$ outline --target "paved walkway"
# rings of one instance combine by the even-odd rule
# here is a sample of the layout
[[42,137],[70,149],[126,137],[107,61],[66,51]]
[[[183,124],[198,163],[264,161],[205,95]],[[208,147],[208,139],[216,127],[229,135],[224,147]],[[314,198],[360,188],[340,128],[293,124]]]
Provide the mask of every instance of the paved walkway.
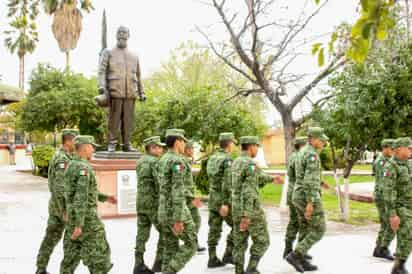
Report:
[[[46,180],[27,173],[15,171],[15,168],[0,167],[0,274],[30,274],[35,272],[35,259],[40,242],[43,235],[47,217],[47,202],[49,197]],[[390,273],[391,264],[375,259],[370,256],[373,249],[377,226],[357,227],[334,223],[328,223],[328,232],[325,238],[310,252],[315,257],[314,261],[321,269],[314,273],[323,274],[370,274]],[[136,218],[105,220],[108,239],[111,244],[114,267],[110,274],[123,274],[132,273],[134,244],[136,231]],[[287,218],[275,208],[267,208],[268,221],[271,235],[271,245],[266,255],[262,261],[261,274],[291,274],[296,273],[281,257],[284,229]],[[221,269],[211,270],[206,269],[207,255],[206,253],[194,257],[181,274],[188,274],[227,274],[234,273],[234,268],[230,266]],[[62,257],[62,248],[59,244],[50,262],[49,271],[53,274],[58,273],[59,263]],[[200,234],[200,242],[205,244],[207,237],[207,210],[202,208],[203,223]],[[154,257],[154,251],[157,235],[149,242],[147,258],[150,266]],[[77,270],[76,274],[84,274],[89,273],[82,264]],[[408,264],[408,268],[412,269],[412,265]],[[219,252],[223,253],[222,246]]]

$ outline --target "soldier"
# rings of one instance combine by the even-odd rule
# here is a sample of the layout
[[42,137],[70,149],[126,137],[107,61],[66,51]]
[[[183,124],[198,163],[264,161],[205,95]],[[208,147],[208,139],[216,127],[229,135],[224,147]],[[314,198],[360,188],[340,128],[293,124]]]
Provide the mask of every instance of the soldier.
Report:
[[144,259],[145,245],[149,239],[151,227],[154,226],[160,234],[160,225],[157,216],[159,193],[158,170],[158,165],[159,157],[162,155],[165,144],[161,142],[159,136],[154,136],[144,140],[146,154],[137,162],[136,173],[137,171],[137,199],[136,203],[137,209],[137,231],[135,253],[135,265],[133,273],[136,274],[140,274],[152,273],[161,271],[162,237],[161,233],[159,236],[155,261],[155,262],[151,271],[145,264]]
[[298,213],[299,229],[302,237],[293,251],[286,256],[286,260],[299,272],[318,270],[316,266],[311,264],[305,257],[309,249],[323,237],[326,228],[325,219],[321,198],[321,174],[320,159],[317,150],[322,150],[329,138],[324,134],[323,129],[318,127],[310,127],[308,130],[308,144],[299,151],[296,166],[296,179],[294,191],[292,197],[292,201]]
[[397,138],[393,145],[394,151],[394,155],[391,160],[386,163],[383,169],[384,199],[387,204],[390,218],[390,227],[396,232],[397,238],[397,249],[395,255],[396,258],[391,274],[406,274],[408,273],[405,267],[405,263],[407,260],[412,249],[412,236],[411,232],[412,220],[412,185],[411,174],[408,168],[408,160],[411,153],[409,148],[412,144],[411,138]]
[[[230,154],[232,153],[235,147],[236,141],[233,133],[230,132],[226,133],[221,133],[219,136],[219,143],[220,147],[219,151],[212,155],[209,159],[207,165],[207,172],[209,180],[209,201],[208,205],[209,211],[209,218],[208,222],[209,226],[208,243],[209,258],[208,263],[208,267],[211,268],[221,267],[228,263],[233,264],[233,258],[232,254],[233,248],[233,224],[231,208],[231,192],[232,188],[231,173],[231,169],[233,161]],[[216,254],[216,248],[221,236],[223,220],[232,228],[227,238],[226,245],[226,249],[222,260],[219,259]]]
[[51,255],[55,247],[61,239],[64,231],[66,218],[66,209],[64,199],[64,173],[70,161],[71,161],[74,150],[74,138],[78,135],[78,131],[74,129],[62,129],[62,146],[55,154],[49,163],[48,178],[48,184],[51,195],[49,202],[48,209],[49,215],[47,223],[46,233],[41,244],[37,259],[37,269],[36,274],[44,274],[48,273],[46,270]]
[[[259,188],[268,182],[275,182],[275,178],[264,173],[258,168],[253,160],[257,154],[259,146],[259,141],[257,136],[242,136],[240,141],[242,152],[241,156],[234,161],[232,168],[232,209],[234,229],[234,247],[233,254],[235,265],[235,274],[252,274],[259,273],[257,269],[260,260],[269,246],[269,236],[265,214],[259,200]],[[245,253],[247,249],[249,236],[253,243],[250,250],[251,256],[245,273],[244,266]]]
[[390,260],[394,259],[389,250],[389,246],[393,239],[395,235],[393,231],[390,226],[389,219],[389,213],[387,209],[387,205],[385,203],[383,197],[384,196],[383,191],[384,189],[382,180],[383,176],[383,168],[385,163],[389,161],[393,154],[392,146],[394,141],[393,139],[384,139],[382,142],[382,154],[378,156],[374,163],[373,167],[373,171],[375,178],[375,186],[374,193],[375,203],[378,211],[380,222],[380,228],[376,242],[376,246],[373,253],[373,257],[384,258]]
[[106,238],[104,226],[99,217],[97,211],[97,202],[108,202],[113,204],[117,204],[117,199],[113,196],[109,196],[102,194],[98,191],[96,179],[93,171],[89,163],[95,150],[94,137],[85,135],[79,135],[74,139],[76,154],[66,169],[64,181],[65,183],[65,199],[68,217],[63,244],[64,256],[60,270],[60,274],[73,274],[81,259],[88,268],[91,274],[107,274],[112,267],[110,256],[110,248]]
[[[197,248],[196,235],[196,229],[188,207],[186,202],[185,173],[185,161],[181,155],[184,153],[186,139],[182,133],[182,130],[174,129],[170,129],[166,131],[166,145],[169,151],[163,155],[159,162],[159,206],[158,217],[162,227],[162,234],[164,243],[162,261],[162,272],[165,274],[171,274],[179,272],[196,252]],[[180,240],[184,245],[178,244]]]
[[[290,156],[287,168],[287,174],[289,179],[287,195],[287,202],[289,209],[289,222],[287,226],[285,240],[285,249],[283,255],[284,259],[293,249],[293,245],[297,235],[299,231],[299,227],[298,214],[296,209],[292,202],[292,196],[295,184],[296,178],[296,163],[299,152],[301,148],[305,146],[307,141],[307,137],[297,137],[294,142],[295,150]],[[299,232],[299,240],[303,238],[303,234]]]
[[[196,235],[198,235],[200,229],[201,223],[201,217],[199,212],[199,208],[203,205],[200,199],[195,197],[195,189],[192,172],[192,161],[194,153],[194,149],[193,146],[194,142],[190,139],[185,145],[184,155],[185,165],[185,175],[186,195],[187,205],[191,213],[192,218],[195,224],[196,231]],[[197,239],[197,251],[202,252],[206,250],[206,248],[199,245],[198,236]]]
[[135,101],[138,96],[141,102],[147,100],[142,85],[140,66],[138,57],[127,49],[127,43],[130,36],[129,28],[122,26],[117,29],[117,45],[114,49],[108,50],[104,50],[101,55],[98,72],[98,85],[99,93],[104,94],[108,102],[109,109],[108,126],[108,151],[113,153],[116,149],[117,143],[120,128],[123,144],[123,151],[130,152],[136,151],[131,145],[131,137],[134,124],[134,117]]

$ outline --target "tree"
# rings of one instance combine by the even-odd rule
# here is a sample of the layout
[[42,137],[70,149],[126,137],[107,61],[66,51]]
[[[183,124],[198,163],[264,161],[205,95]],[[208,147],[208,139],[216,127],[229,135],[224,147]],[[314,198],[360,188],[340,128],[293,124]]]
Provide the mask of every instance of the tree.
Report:
[[[284,11],[289,7],[285,1],[281,3],[271,0],[245,0],[244,10],[234,11],[228,4],[226,0],[210,0],[210,4],[217,12],[229,36],[229,42],[216,43],[206,31],[198,29],[208,41],[210,47],[219,58],[233,70],[240,74],[249,84],[247,89],[239,89],[238,94],[248,95],[257,93],[264,94],[280,114],[284,130],[286,161],[292,150],[292,142],[297,128],[302,125],[306,118],[294,119],[293,112],[300,102],[310,94],[319,83],[345,63],[344,52],[338,52],[331,54],[329,63],[321,68],[311,77],[304,73],[296,73],[293,65],[300,55],[305,54],[305,50],[309,51],[306,46],[316,40],[316,36],[312,37],[304,37],[308,26],[328,1],[324,1],[312,10],[307,5],[307,1],[303,1],[303,6],[297,17],[291,18]],[[323,66],[325,51],[319,48],[319,63]],[[338,39],[335,34],[334,39]],[[275,16],[274,11],[278,12]],[[304,49],[303,53],[300,49]]]
[[78,128],[82,134],[87,134],[94,135],[98,142],[104,142],[104,136],[105,114],[103,109],[96,106],[93,98],[98,94],[97,87],[97,80],[94,78],[89,79],[80,74],[63,72],[48,65],[40,64],[32,73],[30,81],[30,89],[24,105],[22,109],[21,119],[21,126],[25,131],[30,132],[38,130],[52,132],[57,132],[64,128],[71,127]]
[[266,128],[263,117],[263,108],[262,101],[257,98],[246,100],[227,100],[227,93],[236,94],[228,84],[233,81],[240,85],[243,79],[234,79],[235,75],[206,49],[200,48],[198,45],[188,42],[173,52],[168,62],[162,65],[161,69],[145,81],[145,87],[148,94],[148,100],[143,104],[139,104],[136,108],[136,125],[134,137],[134,142],[140,145],[144,138],[153,135],[159,135],[163,136],[167,128],[176,127],[185,129],[187,136],[200,142],[204,148],[216,143],[220,132],[225,131],[233,131],[237,136],[255,134],[262,134]]
[[19,87],[24,91],[25,73],[25,56],[29,53],[33,53],[36,47],[36,43],[39,41],[37,29],[35,21],[39,12],[38,8],[39,0],[9,0],[8,5],[8,12],[7,17],[11,19],[9,25],[11,29],[4,32],[6,36],[5,41],[5,45],[12,54],[17,53],[19,60]]
[[[69,72],[70,62],[70,51],[76,48],[82,29],[82,10],[89,13],[93,8],[91,0],[42,0],[45,12],[50,15],[53,15],[52,29],[54,36],[58,43],[61,51],[66,54],[66,72]],[[78,7],[80,2],[80,10]]]

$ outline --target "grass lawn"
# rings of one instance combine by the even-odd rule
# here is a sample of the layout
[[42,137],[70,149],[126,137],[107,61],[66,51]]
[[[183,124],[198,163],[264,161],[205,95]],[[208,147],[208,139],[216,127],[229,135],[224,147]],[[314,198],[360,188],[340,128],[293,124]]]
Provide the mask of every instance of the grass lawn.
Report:
[[[349,223],[357,225],[366,225],[374,222],[378,222],[378,217],[376,208],[374,204],[366,203],[362,202],[350,201],[350,216]],[[325,190],[324,188],[322,198],[324,207],[326,211],[329,220],[341,222],[340,211],[337,197],[332,190]],[[261,191],[261,197],[264,203],[278,205],[280,204],[282,189],[282,185],[271,185],[267,184]],[[350,176],[350,183],[372,182],[373,178],[369,176]],[[334,186],[334,180],[332,176],[324,176],[323,180],[327,182],[329,185]]]
[[[353,171],[372,171],[372,165],[368,164],[358,164],[353,167]],[[283,170],[287,168],[286,167],[284,164],[281,164],[277,165],[271,165],[270,164],[269,169]]]

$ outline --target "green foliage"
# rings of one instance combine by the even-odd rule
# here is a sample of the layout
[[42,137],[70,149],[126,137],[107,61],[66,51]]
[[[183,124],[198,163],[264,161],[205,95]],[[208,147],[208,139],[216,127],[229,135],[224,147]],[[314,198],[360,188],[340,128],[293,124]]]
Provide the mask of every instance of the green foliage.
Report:
[[38,145],[33,149],[32,154],[33,161],[36,168],[36,171],[38,175],[45,177],[47,177],[49,163],[53,156],[55,152],[55,150],[52,146],[44,145]]
[[201,194],[206,195],[209,193],[209,185],[207,171],[207,166],[208,158],[204,158],[206,159],[202,159],[199,172],[194,178],[194,182],[197,190],[201,192]]
[[[53,14],[58,10],[62,8],[64,4],[72,4],[74,0],[42,0],[45,12],[50,15]],[[91,0],[80,0],[80,9],[85,11],[87,12],[91,12],[94,8]]]
[[231,71],[207,51],[193,44],[189,43],[184,45],[173,53],[168,63],[162,65],[162,69],[145,82],[145,87],[149,99],[143,104],[138,104],[136,111],[136,124],[134,138],[134,143],[141,144],[142,140],[151,135],[164,135],[166,129],[175,127],[184,129],[187,136],[201,143],[203,147],[217,142],[219,133],[225,131],[233,131],[237,137],[244,135],[261,135],[265,129],[263,114],[263,101],[257,97],[247,100],[243,98],[232,100],[226,100],[235,93],[229,87],[229,81],[235,81],[242,85],[240,78],[234,78]]
[[[323,169],[326,170],[332,170],[333,168],[333,162],[332,151],[330,146],[328,146],[321,151],[320,156],[321,164]],[[343,168],[345,167],[345,163],[343,155],[343,150],[339,150],[335,152],[338,155],[335,155],[335,157],[337,161],[337,168]]]
[[69,127],[78,128],[82,134],[89,134],[95,136],[98,142],[103,142],[105,116],[104,110],[96,106],[93,98],[98,94],[96,78],[89,79],[80,74],[70,73],[67,74],[48,65],[40,64],[33,72],[30,81],[31,87],[22,111],[21,118],[21,125],[24,130],[30,132],[38,130],[53,132]]

